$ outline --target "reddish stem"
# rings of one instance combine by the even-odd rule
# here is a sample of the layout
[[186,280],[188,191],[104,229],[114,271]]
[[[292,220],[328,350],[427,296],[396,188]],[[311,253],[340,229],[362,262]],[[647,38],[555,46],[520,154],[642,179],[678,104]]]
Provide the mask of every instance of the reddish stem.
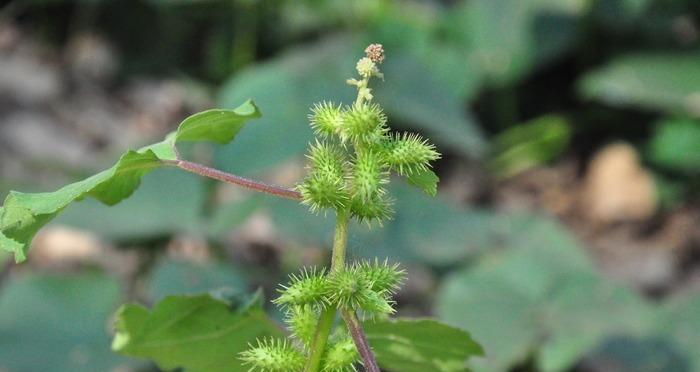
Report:
[[217,180],[249,189],[293,200],[301,200],[301,195],[299,192],[281,187],[267,184],[262,182],[252,180],[212,168],[196,163],[191,162],[184,160],[163,160],[165,164],[177,167],[186,171]]
[[349,310],[342,310],[341,314],[346,324],[361,357],[362,358],[364,367],[366,372],[380,372],[377,362],[365,335],[361,325],[355,313]]

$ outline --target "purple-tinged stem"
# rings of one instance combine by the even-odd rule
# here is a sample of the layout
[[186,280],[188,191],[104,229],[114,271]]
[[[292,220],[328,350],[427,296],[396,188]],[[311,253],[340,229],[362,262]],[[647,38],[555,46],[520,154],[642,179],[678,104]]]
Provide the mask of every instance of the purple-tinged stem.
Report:
[[364,367],[366,372],[380,372],[377,362],[365,335],[361,325],[354,311],[348,310],[342,310],[341,314],[346,324],[361,357],[362,358]]
[[301,195],[299,192],[281,187],[267,184],[262,182],[252,180],[212,168],[196,163],[191,162],[184,160],[163,160],[165,164],[172,166],[206,177],[218,180],[227,183],[232,184],[256,191],[294,200],[301,200]]

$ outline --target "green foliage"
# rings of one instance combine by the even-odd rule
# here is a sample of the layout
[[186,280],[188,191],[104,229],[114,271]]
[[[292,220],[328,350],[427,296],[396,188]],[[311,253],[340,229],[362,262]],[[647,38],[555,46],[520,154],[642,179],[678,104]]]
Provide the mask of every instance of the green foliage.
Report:
[[492,149],[494,155],[490,162],[492,169],[500,176],[508,177],[531,168],[542,165],[554,159],[566,149],[571,136],[571,130],[567,120],[560,116],[548,115],[513,127],[498,135],[493,142]]
[[30,194],[13,191],[9,194],[0,210],[0,249],[13,252],[17,263],[25,260],[29,244],[40,228],[51,220],[71,203],[90,196],[108,205],[113,205],[128,197],[138,188],[142,176],[154,169],[166,165],[163,161],[176,159],[175,145],[182,141],[210,141],[218,143],[225,143],[233,138],[248,119],[260,117],[260,113],[254,104],[249,101],[234,110],[210,110],[191,116],[183,121],[175,132],[168,135],[164,141],[135,151],[129,151],[111,168],[86,179],[66,186],[54,192]]
[[[104,204],[95,199],[87,198],[78,203],[73,203],[61,211],[53,221],[94,232],[108,239],[119,240],[148,239],[159,238],[183,231],[194,232],[202,231],[206,228],[215,228],[214,221],[206,220],[202,213],[205,202],[205,182],[201,177],[170,168],[159,168],[149,172],[147,177],[143,177],[137,189],[126,199],[122,200],[119,204],[106,208]],[[95,218],[95,216],[105,216],[105,218]],[[220,211],[224,212],[223,206]]]
[[480,259],[476,266],[451,275],[444,284],[438,296],[438,314],[448,323],[469,329],[488,351],[486,358],[474,363],[477,371],[501,371],[525,361],[534,350],[537,367],[544,371],[564,371],[607,337],[618,334],[639,332],[648,326],[651,314],[649,305],[632,291],[609,282],[597,274],[575,245],[535,244],[503,252],[495,252]]
[[256,300],[232,310],[230,304],[206,295],[197,296],[170,296],[157,303],[151,311],[139,305],[131,304],[122,306],[117,313],[115,327],[117,332],[112,344],[113,349],[121,354],[133,357],[148,358],[156,362],[160,368],[167,370],[183,368],[189,371],[248,371],[249,367],[243,366],[236,355],[247,349],[249,343],[256,338],[278,337],[281,333],[278,327],[265,314],[260,306],[260,301]]
[[579,83],[580,93],[588,98],[596,99],[615,106],[632,106],[681,114],[685,114],[696,117],[700,116],[700,99],[697,88],[700,84],[700,59],[698,53],[672,54],[655,53],[655,54],[644,53],[625,56],[613,60],[607,65],[584,76]]
[[245,293],[248,287],[247,279],[240,270],[230,264],[214,263],[201,264],[169,259],[160,262],[152,270],[148,287],[148,291],[152,300],[159,301],[169,295],[197,294],[209,291],[215,291],[227,297],[240,297]]
[[134,363],[111,352],[109,348],[109,336],[104,327],[120,298],[120,288],[118,281],[98,273],[81,273],[62,276],[52,275],[27,275],[17,276],[4,284],[0,303],[0,369],[11,371],[41,371],[50,366],[51,371],[62,372],[88,372],[98,370],[104,371],[123,368],[136,367]]
[[[553,59],[566,50],[575,37],[576,25],[575,18],[586,11],[590,0],[477,0],[459,4],[448,19],[456,34],[454,40],[465,54],[473,58],[473,62],[467,68],[480,70],[489,84],[504,85],[516,81],[536,67]],[[553,24],[559,27],[553,30]]]
[[368,339],[372,346],[379,364],[388,371],[405,372],[420,372],[429,371],[450,372],[467,371],[465,360],[473,356],[483,355],[483,351],[480,345],[475,342],[467,332],[429,319],[400,319],[364,322],[364,326]]
[[656,131],[651,140],[649,152],[650,157],[653,162],[658,165],[671,170],[692,174],[697,174],[700,167],[700,133],[700,122],[696,120],[684,119],[669,119],[658,123]]

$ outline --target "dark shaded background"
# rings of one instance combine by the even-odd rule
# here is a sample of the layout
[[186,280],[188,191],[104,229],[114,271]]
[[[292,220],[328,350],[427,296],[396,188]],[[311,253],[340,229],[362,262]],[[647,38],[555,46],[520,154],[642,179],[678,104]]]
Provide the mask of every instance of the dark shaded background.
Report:
[[[368,42],[382,42],[387,52],[384,81],[376,84],[375,99],[385,107],[393,127],[418,131],[435,141],[445,156],[435,167],[442,181],[436,201],[398,184],[395,189],[397,215],[382,227],[353,226],[350,241],[351,257],[380,257],[404,263],[410,278],[398,298],[399,316],[431,315],[470,331],[488,354],[470,365],[478,371],[700,371],[700,88],[700,2],[689,0],[254,1],[180,0],[105,1],[15,0],[0,7],[0,192],[52,190],[110,166],[122,151],[158,140],[190,113],[212,107],[233,108],[252,97],[265,116],[247,126],[231,146],[187,148],[189,158],[226,170],[292,187],[303,175],[303,152],[312,135],[306,121],[309,106],[320,100],[351,101],[354,90],[343,82],[354,75],[354,65]],[[172,170],[158,170],[147,176],[136,195],[112,209],[88,199],[71,207],[36,238],[28,263],[17,265],[0,252],[0,371],[145,371],[153,368],[109,352],[110,316],[118,304],[133,300],[148,304],[171,293],[193,293],[226,287],[244,294],[261,286],[271,298],[276,284],[301,266],[327,263],[332,224],[294,204],[256,195]]]

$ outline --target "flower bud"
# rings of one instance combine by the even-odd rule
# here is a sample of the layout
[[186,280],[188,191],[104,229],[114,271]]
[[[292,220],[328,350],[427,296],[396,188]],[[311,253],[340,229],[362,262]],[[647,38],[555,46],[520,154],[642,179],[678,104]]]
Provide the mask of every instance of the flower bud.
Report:
[[375,63],[369,58],[365,57],[360,59],[357,63],[356,68],[359,75],[365,79],[369,78],[373,76],[377,76],[380,74],[378,69]]
[[365,49],[365,53],[368,58],[377,64],[381,64],[384,60],[385,56],[384,54],[384,50],[382,44],[371,44]]

